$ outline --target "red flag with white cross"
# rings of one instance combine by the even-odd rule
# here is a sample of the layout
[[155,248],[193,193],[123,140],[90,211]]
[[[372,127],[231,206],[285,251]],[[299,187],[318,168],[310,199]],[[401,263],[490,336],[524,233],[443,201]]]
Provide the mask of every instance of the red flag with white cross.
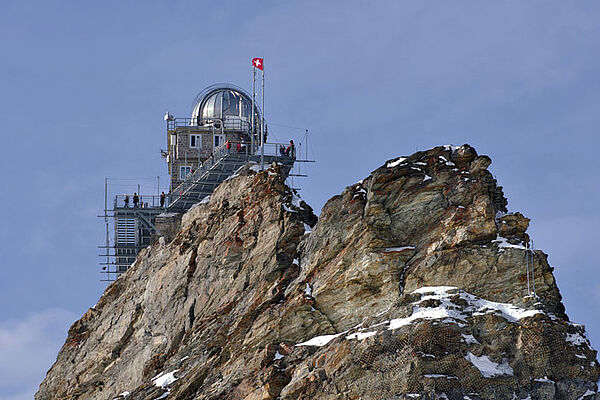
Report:
[[252,63],[254,67],[259,69],[263,71],[264,71],[263,66],[263,59],[261,58],[254,58],[252,61]]

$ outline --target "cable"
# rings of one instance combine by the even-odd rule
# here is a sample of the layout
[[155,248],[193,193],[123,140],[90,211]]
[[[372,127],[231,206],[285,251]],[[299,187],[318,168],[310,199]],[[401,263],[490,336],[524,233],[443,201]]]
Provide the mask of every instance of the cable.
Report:
[[300,130],[304,130],[307,128],[304,128],[292,126],[270,122],[269,125],[277,126],[292,129]]

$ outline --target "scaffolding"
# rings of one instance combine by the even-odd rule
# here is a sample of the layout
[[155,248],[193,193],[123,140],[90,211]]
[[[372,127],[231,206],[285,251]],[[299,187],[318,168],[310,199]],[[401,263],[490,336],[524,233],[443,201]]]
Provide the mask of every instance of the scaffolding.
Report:
[[[105,243],[98,247],[104,251],[101,255],[101,273],[106,276],[100,281],[113,281],[133,264],[140,250],[152,244],[154,240],[162,234],[155,224],[156,217],[164,213],[183,213],[212,193],[218,185],[231,176],[248,162],[252,162],[260,166],[261,155],[256,149],[251,153],[250,149],[242,151],[228,149],[224,143],[195,171],[187,175],[182,182],[161,200],[161,194],[153,195],[139,194],[139,202],[135,204],[129,202],[131,196],[123,194],[116,194],[111,205],[108,201],[109,179],[105,178],[104,213],[100,217],[104,218],[106,232]],[[281,167],[282,173],[286,178],[307,177],[299,171],[291,172],[294,165],[314,162],[314,160],[296,158],[301,153],[294,149],[292,154],[284,152],[285,145],[281,143],[264,143],[264,162],[265,166],[275,163]],[[160,180],[157,188],[160,192]]]
[[[105,178],[105,203],[103,216],[105,223],[106,235],[104,245],[98,246],[102,251],[100,264],[102,273],[105,277],[100,281],[113,281],[134,263],[139,251],[151,244],[155,235],[162,235],[154,223],[156,217],[167,210],[166,203],[167,198],[165,195],[165,203],[161,205],[161,195],[139,195],[140,202],[134,206],[129,205],[125,200],[126,195],[116,195],[111,209],[108,203],[109,178]],[[110,221],[112,221],[112,230]],[[111,232],[113,233],[111,241]]]

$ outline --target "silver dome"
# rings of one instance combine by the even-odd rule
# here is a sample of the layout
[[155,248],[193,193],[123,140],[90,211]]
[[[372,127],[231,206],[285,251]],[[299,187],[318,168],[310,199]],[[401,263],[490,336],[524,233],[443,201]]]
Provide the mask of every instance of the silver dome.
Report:
[[[227,125],[237,122],[241,126],[245,126],[249,127],[251,120],[251,112],[252,104],[250,96],[242,89],[233,85],[221,84],[208,87],[196,97],[192,112],[192,120],[201,125],[214,122],[216,120],[221,120]],[[255,126],[259,126],[260,122],[260,113],[257,105],[255,103]]]

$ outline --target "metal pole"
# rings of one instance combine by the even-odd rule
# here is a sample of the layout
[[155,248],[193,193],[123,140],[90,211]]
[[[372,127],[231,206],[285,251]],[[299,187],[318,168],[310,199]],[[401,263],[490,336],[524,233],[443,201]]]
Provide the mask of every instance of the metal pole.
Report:
[[[305,160],[308,160],[308,156],[309,138],[309,130],[307,129],[305,129]],[[308,166],[305,173],[308,174]]]
[[[160,197],[160,176],[157,176],[157,199],[161,198]],[[154,201],[153,199],[153,206],[157,206],[156,205]]]
[[[169,183],[169,197],[172,193],[173,187],[173,181],[175,161],[175,147],[173,144],[172,149],[173,157],[169,161],[168,166],[169,178],[170,176]],[[173,140],[171,138],[175,135],[173,135],[169,137],[169,140]]]
[[[108,178],[105,178],[105,182],[104,205],[104,213],[106,228],[106,261],[107,265],[106,267],[109,273],[110,273],[109,254],[110,254],[109,243],[109,227],[107,209],[107,186]],[[110,279],[110,275],[108,274],[108,278]]]
[[525,243],[525,253],[526,265],[527,283],[527,287],[528,295],[532,294],[531,293],[530,288],[529,267],[529,262],[528,247],[528,243]]
[[264,138],[265,122],[264,123],[265,116],[264,99],[265,81],[264,62],[263,60],[262,81],[262,114],[261,135],[261,170],[264,170]]
[[534,248],[534,244],[532,239],[531,244],[531,266],[532,274],[531,272],[532,282],[533,293],[534,295],[536,290],[535,287],[535,278],[534,255],[535,257]]
[[253,64],[253,70],[252,93],[252,98],[251,125],[252,123],[251,130],[251,147],[252,149],[251,154],[255,154],[255,135],[256,131],[255,126],[255,87],[256,73],[256,69]]
[[[224,132],[224,121],[222,120],[220,120],[221,124],[221,139],[225,141],[226,141],[226,138]],[[223,143],[224,145],[224,142]]]

